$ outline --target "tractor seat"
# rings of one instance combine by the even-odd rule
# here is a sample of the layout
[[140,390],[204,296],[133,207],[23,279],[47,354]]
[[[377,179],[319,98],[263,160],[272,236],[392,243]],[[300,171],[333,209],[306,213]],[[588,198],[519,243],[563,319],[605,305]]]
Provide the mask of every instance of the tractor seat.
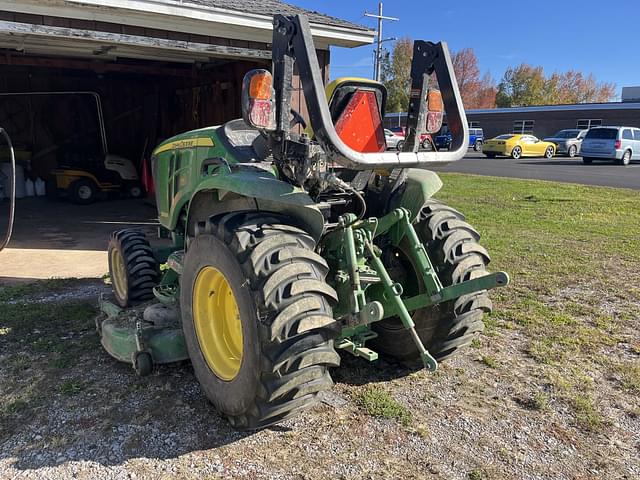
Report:
[[241,163],[263,162],[270,154],[265,139],[258,130],[248,125],[241,119],[237,119],[225,123],[219,135],[221,139],[231,147]]

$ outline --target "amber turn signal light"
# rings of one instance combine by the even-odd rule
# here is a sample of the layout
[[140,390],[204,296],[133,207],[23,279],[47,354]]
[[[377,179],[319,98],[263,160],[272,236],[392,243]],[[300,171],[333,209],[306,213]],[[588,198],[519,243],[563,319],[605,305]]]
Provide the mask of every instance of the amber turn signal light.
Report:
[[266,71],[261,72],[253,75],[250,82],[249,95],[252,99],[259,100],[270,100],[272,93],[272,76],[270,72]]
[[442,95],[439,90],[429,90],[427,97],[427,110],[431,112],[443,112],[443,104]]

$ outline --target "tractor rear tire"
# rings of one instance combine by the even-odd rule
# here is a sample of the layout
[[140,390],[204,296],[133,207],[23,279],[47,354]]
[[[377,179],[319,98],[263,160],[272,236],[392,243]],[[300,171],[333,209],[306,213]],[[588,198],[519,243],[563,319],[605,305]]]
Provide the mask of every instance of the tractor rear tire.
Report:
[[[332,315],[332,306],[337,300],[336,292],[324,281],[329,269],[324,259],[314,252],[315,242],[305,231],[287,224],[283,217],[254,213],[233,213],[200,223],[185,255],[183,274],[181,278],[181,307],[186,343],[196,376],[206,396],[235,428],[243,430],[259,429],[282,421],[317,403],[317,393],[331,388],[333,384],[328,369],[339,365],[340,359],[332,342],[340,330]],[[211,279],[218,279],[218,290],[233,298],[233,307],[216,316],[206,304],[207,293],[206,280],[201,276],[213,272]],[[225,331],[223,343],[205,333],[211,331]],[[208,295],[212,304],[223,301],[221,293],[217,300],[213,284]],[[234,347],[228,351],[236,358],[219,354],[228,349],[224,345]],[[227,324],[226,330],[217,330],[217,325]]]
[[146,238],[145,234],[137,230],[125,229],[113,233],[108,246],[109,273],[113,287],[113,291],[116,302],[123,308],[141,303],[153,298],[153,287],[157,285],[160,277],[159,266],[154,256],[150,245]]
[[[486,267],[490,260],[487,252],[478,242],[480,235],[465,219],[461,213],[435,200],[429,200],[423,207],[414,225],[417,233],[424,245],[443,285],[447,286],[487,274]],[[461,348],[471,343],[476,334],[484,330],[483,313],[492,311],[492,304],[486,291],[480,291],[440,304],[415,311],[412,315],[416,330],[427,349],[439,361],[447,360]],[[372,347],[382,353],[404,360],[410,361],[419,359],[419,353],[409,334],[398,318],[394,317],[376,323],[371,326],[379,336],[371,342]],[[400,250],[408,251],[409,246],[401,243]],[[414,273],[416,281],[420,277]],[[422,286],[418,285],[418,290],[423,290]]]

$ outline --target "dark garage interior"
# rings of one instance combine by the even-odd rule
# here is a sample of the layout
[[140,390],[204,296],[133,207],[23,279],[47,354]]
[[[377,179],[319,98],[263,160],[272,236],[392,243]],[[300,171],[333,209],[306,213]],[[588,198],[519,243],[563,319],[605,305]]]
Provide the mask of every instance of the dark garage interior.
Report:
[[[352,47],[371,43],[374,33],[365,27],[276,1],[256,2],[204,0],[177,4],[161,1],[118,2],[108,5],[97,2],[41,2],[33,0],[18,2],[0,0],[0,125],[12,137],[18,168],[16,227],[10,247],[2,252],[0,278],[47,278],[53,276],[101,276],[106,270],[105,250],[110,231],[133,226],[154,230],[156,212],[152,202],[130,199],[132,190],[102,191],[95,204],[77,205],[58,197],[61,192],[59,169],[105,172],[106,154],[129,160],[140,177],[155,146],[165,139],[185,131],[220,124],[241,116],[240,96],[244,74],[253,68],[270,68],[273,13],[306,13],[311,23],[319,62],[325,82],[329,79],[329,45]],[[7,175],[8,148],[0,146],[0,200],[8,190]],[[294,73],[292,106],[306,116],[299,79]],[[4,230],[7,217],[7,201],[0,202],[0,229]]]
[[[121,62],[110,67],[74,60],[56,59],[48,61],[52,66],[5,65],[2,69],[1,93],[7,94],[35,92],[30,95],[14,95],[0,96],[0,123],[12,136],[18,159],[28,177],[48,179],[51,170],[61,165],[81,166],[98,161],[102,154],[102,146],[97,103],[91,92],[97,93],[101,101],[108,152],[132,160],[139,170],[141,160],[148,157],[155,145],[164,139],[180,132],[208,125],[215,125],[240,115],[239,97],[242,78],[245,71],[266,64],[246,61],[218,61],[203,68],[138,61]],[[31,59],[23,58],[21,63],[38,63]]]

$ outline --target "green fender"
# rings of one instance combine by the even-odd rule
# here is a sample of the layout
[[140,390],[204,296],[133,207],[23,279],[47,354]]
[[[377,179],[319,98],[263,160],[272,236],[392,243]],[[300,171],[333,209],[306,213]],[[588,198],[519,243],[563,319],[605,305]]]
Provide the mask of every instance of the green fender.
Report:
[[427,200],[430,198],[442,188],[443,182],[435,172],[427,170],[415,169],[408,169],[404,190],[401,195],[397,196],[392,203],[393,208],[405,207],[411,212],[411,219],[414,220]]
[[[211,176],[206,178],[198,184],[187,212],[188,223],[192,223],[191,219],[199,210],[208,212],[207,216],[220,214],[238,210],[246,209],[278,213],[295,219],[303,225],[305,229],[317,242],[321,236],[324,228],[324,217],[314,201],[301,189],[293,186],[274,177],[271,173],[257,169],[252,169]],[[203,217],[195,220],[204,220]]]

